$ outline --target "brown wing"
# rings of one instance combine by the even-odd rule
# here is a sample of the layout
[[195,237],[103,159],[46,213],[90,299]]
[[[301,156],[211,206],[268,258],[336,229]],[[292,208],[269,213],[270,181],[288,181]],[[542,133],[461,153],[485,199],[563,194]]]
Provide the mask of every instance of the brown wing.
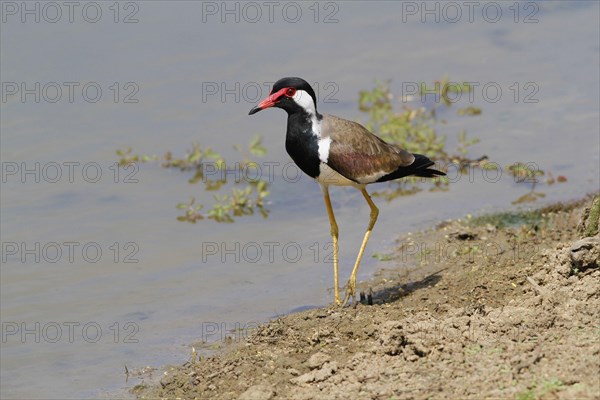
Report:
[[327,115],[323,117],[322,136],[331,138],[327,163],[332,168],[347,178],[359,183],[371,183],[382,177],[395,171],[401,167],[411,165],[416,158],[412,154],[395,145],[387,143],[370,132],[360,124],[333,116]]

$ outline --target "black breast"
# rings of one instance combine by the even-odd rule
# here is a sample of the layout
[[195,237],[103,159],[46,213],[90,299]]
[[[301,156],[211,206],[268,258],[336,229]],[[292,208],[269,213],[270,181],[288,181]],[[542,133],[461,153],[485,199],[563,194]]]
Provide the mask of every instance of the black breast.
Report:
[[293,160],[303,172],[313,178],[318,177],[320,170],[319,171],[320,162],[318,152],[318,138],[313,133],[310,118],[302,113],[297,113],[288,116],[287,132],[286,137],[286,150]]

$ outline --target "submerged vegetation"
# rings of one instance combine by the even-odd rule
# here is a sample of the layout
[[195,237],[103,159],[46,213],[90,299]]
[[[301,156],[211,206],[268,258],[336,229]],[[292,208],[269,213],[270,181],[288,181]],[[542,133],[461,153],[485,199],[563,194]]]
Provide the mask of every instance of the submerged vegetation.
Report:
[[[445,135],[440,135],[436,128],[447,121],[438,118],[440,106],[449,109],[455,104],[454,100],[463,94],[472,92],[474,88],[465,82],[452,82],[446,77],[435,82],[430,86],[423,82],[419,85],[420,107],[415,108],[410,106],[410,98],[401,98],[402,107],[399,111],[395,109],[394,97],[390,89],[390,82],[377,82],[375,87],[370,91],[361,91],[359,98],[359,109],[369,115],[369,120],[364,124],[367,128],[388,142],[395,143],[411,152],[424,154],[436,162],[436,168],[446,171],[452,169],[461,174],[468,173],[470,168],[477,168],[485,170],[498,170],[502,167],[497,162],[491,162],[486,155],[481,155],[476,158],[469,157],[469,148],[479,142],[479,137],[470,138],[464,129],[459,131],[456,136],[456,144],[454,150],[449,150]],[[507,172],[513,176],[516,184],[528,186],[529,191],[515,200],[513,204],[532,202],[546,195],[535,190],[540,183],[550,184],[566,182],[566,177],[560,175],[555,179],[550,172],[546,173],[534,163],[525,163],[518,161],[506,167]],[[428,183],[431,191],[448,190],[449,181],[447,177],[438,177],[434,179],[427,179],[415,177],[408,177],[401,180],[389,182],[387,189],[373,192],[374,196],[380,197],[389,201],[399,196],[413,194],[422,190],[422,183]],[[457,116],[478,116],[483,113],[479,107],[469,106],[457,110]],[[433,104],[427,108],[423,99],[434,99]]]
[[[408,105],[408,99],[402,99],[403,105],[401,111],[396,111],[394,105],[394,98],[390,89],[390,81],[386,82],[377,82],[375,88],[370,91],[361,91],[359,95],[359,110],[369,114],[369,119],[365,125],[370,130],[386,141],[397,144],[410,152],[423,154],[436,162],[438,168],[445,170],[449,164],[456,164],[462,172],[470,165],[486,165],[487,157],[483,156],[476,160],[467,158],[468,147],[479,142],[477,138],[468,139],[465,130],[458,132],[458,146],[452,151],[448,151],[445,136],[438,134],[436,124],[445,123],[437,118],[438,108],[437,101],[429,108],[422,106],[415,108]],[[430,190],[447,190],[448,178],[425,179],[414,177],[408,177],[389,184],[390,189],[374,192],[372,195],[390,200],[398,196],[413,194],[421,190],[419,183],[424,181],[429,182],[432,186]],[[428,88],[423,82],[420,86],[420,94],[430,94],[440,100],[445,107],[450,107],[452,103],[449,97],[450,92],[469,92],[473,89],[467,84],[451,84],[446,77],[441,81],[436,81],[433,88]],[[459,115],[481,115],[481,109],[474,107],[469,107],[469,111],[462,110]]]
[[[221,191],[214,195],[215,204],[206,212],[202,212],[204,204],[196,204],[196,197],[191,197],[189,201],[180,203],[175,206],[185,214],[177,216],[177,220],[193,223],[203,219],[212,219],[218,222],[234,222],[235,218],[247,215],[251,215],[257,212],[264,217],[268,216],[268,211],[265,207],[265,199],[269,194],[267,181],[260,179],[240,179],[248,176],[247,171],[257,167],[258,163],[251,158],[265,156],[267,152],[260,136],[255,136],[245,149],[240,145],[234,145],[234,149],[240,154],[240,159],[232,163],[228,163],[221,154],[209,148],[203,148],[197,143],[193,143],[191,149],[181,158],[174,157],[170,151],[161,156],[134,155],[131,148],[124,150],[117,150],[116,154],[120,157],[120,164],[125,165],[138,162],[159,162],[163,168],[173,168],[194,173],[188,182],[192,184],[202,182],[206,191]],[[223,193],[222,187],[227,183],[231,175],[236,177],[229,193]]]
[[[441,108],[446,110],[452,107],[461,94],[473,92],[473,88],[467,83],[452,82],[446,77],[430,86],[422,82],[418,89],[422,99],[436,99],[431,105],[404,96],[399,103],[392,94],[389,82],[376,82],[374,89],[359,92],[359,111],[369,114],[365,127],[388,142],[397,144],[410,152],[423,154],[435,161],[438,169],[446,171],[451,168],[458,174],[468,173],[469,169],[497,170],[502,168],[485,155],[474,158],[469,157],[470,147],[480,142],[477,137],[468,137],[465,130],[457,131],[454,149],[448,149],[447,137],[439,133],[437,128],[447,122],[438,117]],[[189,180],[190,184],[203,183],[204,190],[214,192],[214,203],[210,209],[203,204],[198,204],[193,196],[187,201],[175,205],[183,214],[177,216],[177,220],[195,223],[200,220],[209,219],[219,222],[234,222],[236,218],[257,213],[265,217],[269,214],[265,202],[269,194],[269,181],[260,176],[253,179],[248,176],[247,170],[260,170],[260,165],[256,160],[266,155],[268,150],[262,145],[262,136],[255,136],[246,147],[233,145],[240,157],[229,163],[220,153],[196,143],[180,158],[175,157],[170,151],[161,156],[134,154],[131,148],[116,151],[121,165],[154,162],[165,168],[172,168],[194,173]],[[505,168],[514,178],[516,184],[528,187],[529,191],[515,200],[513,204],[536,201],[546,195],[536,190],[540,183],[550,185],[567,181],[564,176],[554,177],[550,172],[546,173],[532,163],[517,162]],[[387,187],[371,194],[390,201],[399,196],[414,194],[422,190],[423,185],[429,185],[429,191],[447,191],[449,184],[448,176],[431,179],[408,177],[401,180],[389,182]],[[473,117],[483,114],[481,109],[473,105],[457,109],[456,115]]]

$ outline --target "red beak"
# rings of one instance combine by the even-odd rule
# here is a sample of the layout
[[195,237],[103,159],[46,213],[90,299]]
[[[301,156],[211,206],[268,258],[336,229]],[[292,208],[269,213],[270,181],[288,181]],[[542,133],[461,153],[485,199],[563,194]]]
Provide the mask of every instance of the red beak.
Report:
[[285,93],[286,88],[285,88],[283,89],[282,89],[277,92],[271,94],[266,98],[259,103],[259,104],[250,110],[249,115],[252,115],[264,109],[274,106],[279,98]]

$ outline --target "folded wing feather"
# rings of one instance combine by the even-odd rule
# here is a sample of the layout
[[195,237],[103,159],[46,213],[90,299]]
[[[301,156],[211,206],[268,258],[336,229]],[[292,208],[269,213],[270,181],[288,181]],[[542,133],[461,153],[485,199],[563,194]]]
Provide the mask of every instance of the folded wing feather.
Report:
[[327,163],[331,168],[347,178],[359,183],[368,183],[375,182],[380,178],[395,171],[399,168],[411,165],[416,158],[410,153],[393,144],[389,144],[373,134],[360,124],[330,115],[324,115],[321,132],[322,137],[331,137]]

